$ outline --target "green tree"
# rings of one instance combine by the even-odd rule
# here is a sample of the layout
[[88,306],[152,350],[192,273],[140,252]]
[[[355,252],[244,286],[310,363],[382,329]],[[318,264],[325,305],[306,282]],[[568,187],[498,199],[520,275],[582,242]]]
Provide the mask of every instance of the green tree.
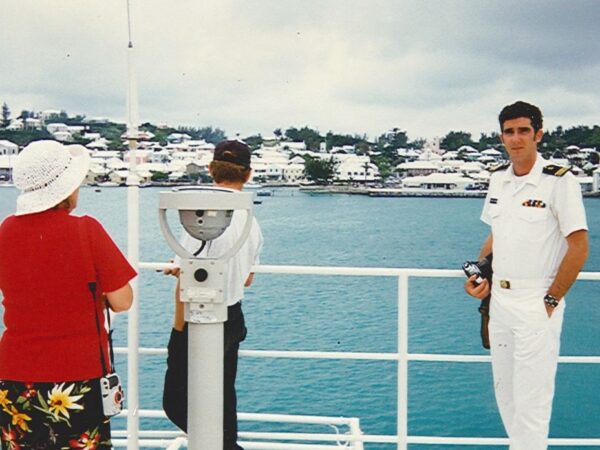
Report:
[[168,174],[164,172],[158,171],[154,172],[153,172],[151,176],[151,181],[155,182],[159,182],[168,181]]
[[254,135],[246,137],[242,140],[250,147],[251,150],[255,150],[259,148],[262,144],[263,140],[262,136],[259,134],[255,135]]
[[464,145],[475,146],[475,144],[471,138],[471,134],[467,132],[461,131],[456,132],[451,130],[441,141],[441,146],[446,149],[454,151]]
[[14,131],[0,129],[0,140],[8,140],[22,147],[26,146],[31,142],[39,140],[53,139],[53,137],[46,129],[38,130],[33,129]]
[[288,140],[295,142],[305,142],[308,149],[313,150],[318,150],[322,141],[323,141],[323,137],[315,130],[309,128],[306,126],[298,130],[295,126],[290,128],[285,131],[285,135]]
[[592,134],[591,133],[589,144],[590,146],[600,150],[600,126],[594,126]]
[[1,126],[5,128],[9,125],[10,125],[10,117],[11,113],[9,108],[6,102],[4,102],[2,106],[2,113]]
[[476,149],[480,150],[484,150],[490,148],[498,148],[501,144],[499,133],[495,132],[491,132],[488,136],[486,133],[481,133]]
[[29,118],[34,117],[34,113],[31,111],[26,110],[22,110],[20,114],[17,118],[22,120],[25,121],[25,119]]
[[314,158],[307,156],[305,158],[305,166],[304,173],[306,178],[310,181],[320,184],[327,185],[331,183],[335,175],[336,162],[332,158],[328,159]]
[[68,115],[65,110],[61,110],[58,114],[51,114],[45,121],[46,124],[57,123],[59,123],[68,124],[66,123],[69,119]]
[[381,177],[384,181],[388,178],[394,174],[394,165],[390,159],[385,156],[381,155],[372,159],[374,163],[378,168]]

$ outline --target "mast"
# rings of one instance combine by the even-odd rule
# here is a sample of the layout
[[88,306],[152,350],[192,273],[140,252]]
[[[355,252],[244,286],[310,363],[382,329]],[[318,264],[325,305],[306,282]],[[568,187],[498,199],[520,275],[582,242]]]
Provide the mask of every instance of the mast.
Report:
[[[132,36],[131,23],[130,0],[126,0],[127,8],[128,36],[127,63],[127,136],[130,166],[127,180],[128,232],[128,259],[139,274],[139,178],[136,172],[136,151],[138,143],[138,105],[137,86],[135,78],[135,56]],[[139,339],[139,278],[135,277],[131,284],[134,296],[134,301],[128,315],[128,359],[127,406],[128,411],[127,422],[127,450],[139,450],[139,363],[138,359]]]

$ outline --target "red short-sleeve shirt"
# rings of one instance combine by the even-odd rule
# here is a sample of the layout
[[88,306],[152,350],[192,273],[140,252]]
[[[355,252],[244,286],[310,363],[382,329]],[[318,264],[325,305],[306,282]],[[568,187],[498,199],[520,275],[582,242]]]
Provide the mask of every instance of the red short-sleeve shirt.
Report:
[[[3,295],[5,330],[0,341],[0,380],[44,382],[83,380],[103,376],[100,354],[101,344],[108,364],[107,343],[103,302],[94,301],[87,282],[96,281],[98,293],[114,291],[124,286],[137,274],[98,221],[90,216],[74,217],[64,210],[50,210],[41,213],[19,216],[8,216],[0,226],[0,289]],[[85,252],[79,231],[81,222],[87,232],[89,249]],[[95,313],[100,320],[101,336],[98,335]]]

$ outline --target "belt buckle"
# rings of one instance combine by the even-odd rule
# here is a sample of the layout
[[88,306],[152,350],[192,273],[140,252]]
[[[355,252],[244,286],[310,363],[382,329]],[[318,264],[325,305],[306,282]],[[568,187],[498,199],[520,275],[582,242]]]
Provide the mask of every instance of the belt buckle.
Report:
[[500,287],[504,289],[510,289],[510,281],[506,280],[500,280]]

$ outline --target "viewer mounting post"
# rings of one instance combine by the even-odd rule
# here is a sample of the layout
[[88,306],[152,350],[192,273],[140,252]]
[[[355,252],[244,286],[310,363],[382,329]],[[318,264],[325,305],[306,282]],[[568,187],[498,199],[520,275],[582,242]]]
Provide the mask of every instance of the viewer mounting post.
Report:
[[[159,192],[159,218],[161,230],[168,244],[181,259],[180,268],[180,298],[184,306],[184,317],[188,325],[188,450],[223,450],[223,433],[224,323],[227,319],[226,291],[229,260],[238,252],[250,234],[253,218],[253,197],[251,193],[236,192],[220,188],[191,187],[187,188],[176,188],[171,192]],[[243,232],[230,249],[216,258],[204,258],[196,257],[184,248],[173,235],[167,220],[167,209],[178,209],[180,221],[185,231],[197,240],[210,241],[219,237],[230,224],[235,210],[246,210],[246,220]]]

